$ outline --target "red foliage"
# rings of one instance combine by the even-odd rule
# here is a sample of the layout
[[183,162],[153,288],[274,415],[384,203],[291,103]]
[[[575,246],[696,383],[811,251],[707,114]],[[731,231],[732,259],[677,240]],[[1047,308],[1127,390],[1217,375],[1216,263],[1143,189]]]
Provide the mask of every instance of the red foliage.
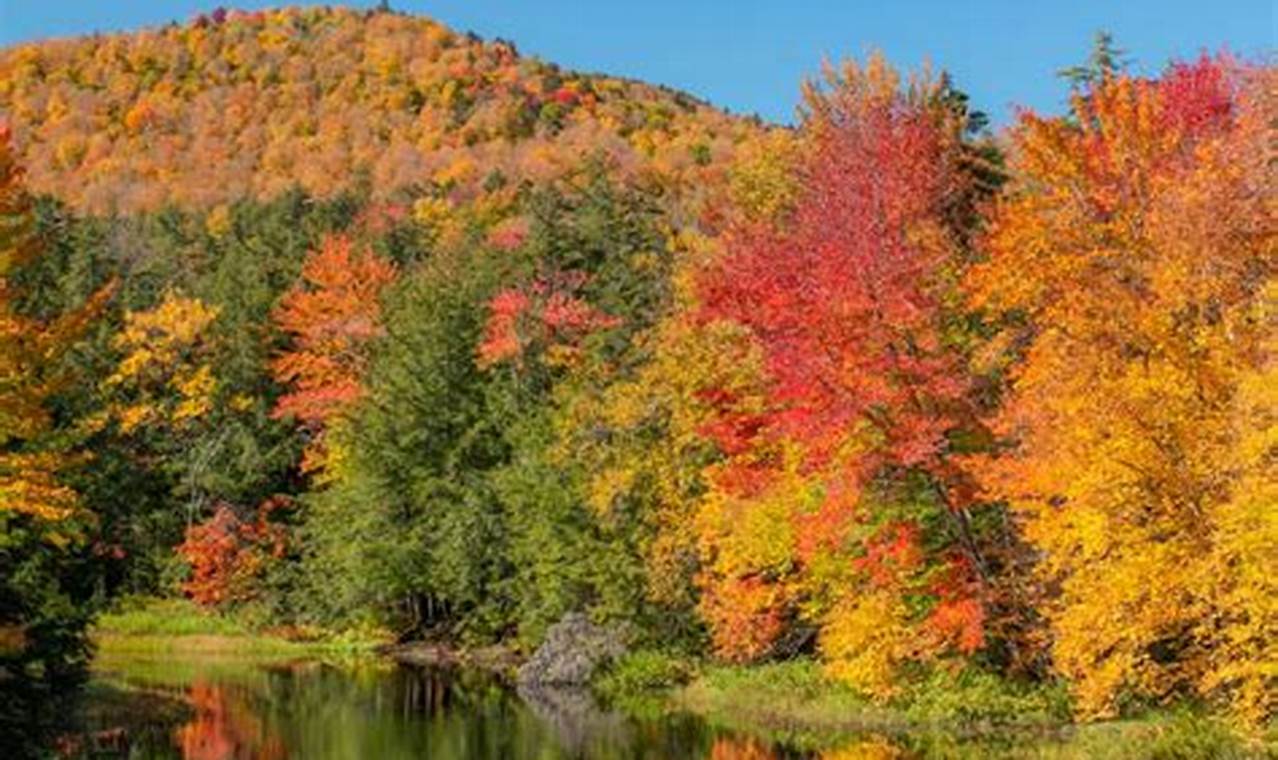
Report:
[[183,591],[199,605],[212,606],[248,600],[256,594],[254,586],[267,560],[282,558],[287,549],[288,533],[284,527],[269,520],[272,513],[290,505],[286,497],[272,497],[260,505],[252,522],[242,521],[231,507],[225,504],[218,507],[211,518],[187,529],[184,542],[175,549],[191,565],[191,579],[183,584]]
[[551,99],[560,105],[569,106],[575,105],[578,101],[578,94],[570,88],[564,87],[560,87],[551,95]]
[[[747,327],[762,352],[767,380],[763,410],[744,415],[733,409],[732,395],[711,387],[700,396],[719,412],[702,430],[728,458],[714,473],[712,487],[747,501],[776,483],[784,456],[796,456],[800,475],[820,483],[821,502],[793,513],[796,584],[805,584],[805,568],[819,557],[845,557],[865,585],[903,595],[926,594],[937,601],[929,624],[931,638],[965,651],[981,645],[984,608],[970,563],[949,563],[947,551],[929,548],[920,520],[907,516],[878,514],[865,492],[888,474],[924,469],[949,501],[951,481],[963,482],[948,458],[947,433],[973,420],[965,356],[948,341],[946,303],[960,249],[947,220],[947,207],[964,188],[954,129],[934,100],[873,92],[875,87],[850,83],[822,96],[803,130],[804,146],[792,215],[780,223],[740,221],[726,234],[726,253],[698,276],[699,319],[706,323],[726,321]],[[766,638],[751,625],[772,626],[758,581],[729,579],[705,590],[713,599],[705,608],[716,642],[757,642]],[[942,589],[930,586],[937,569],[956,578]]]
[[987,608],[983,601],[982,589],[973,580],[973,574],[965,557],[955,555],[946,569],[945,578],[932,589],[939,599],[932,609],[925,623],[925,628],[939,639],[941,644],[951,644],[960,652],[970,654],[984,646]]
[[510,251],[519,248],[527,238],[529,231],[529,224],[526,218],[516,217],[504,221],[493,228],[488,235],[488,243],[501,250]]
[[505,361],[521,359],[529,349],[556,346],[573,348],[580,339],[593,332],[617,326],[621,321],[597,309],[575,294],[584,283],[584,278],[562,275],[554,280],[538,279],[531,286],[504,290],[489,301],[489,315],[483,339],[478,350],[480,365],[488,367]]
[[803,191],[791,226],[781,232],[765,226],[744,226],[730,232],[729,254],[701,278],[702,319],[729,319],[749,327],[764,348],[768,372],[774,381],[770,418],[763,435],[802,442],[811,467],[820,467],[857,425],[870,423],[883,440],[859,465],[867,474],[888,462],[908,466],[930,463],[943,448],[943,433],[954,423],[946,411],[959,402],[965,390],[959,363],[940,343],[936,282],[950,251],[934,222],[950,188],[941,133],[928,113],[884,105],[819,129],[802,177]]
[[1163,119],[1169,129],[1189,135],[1198,135],[1227,127],[1233,114],[1236,96],[1232,79],[1230,62],[1224,58],[1213,58],[1204,54],[1195,62],[1173,64],[1157,83],[1164,104]]
[[865,542],[865,554],[854,562],[857,567],[865,571],[873,584],[884,587],[896,585],[902,577],[912,573],[922,566],[924,559],[919,543],[919,530],[916,525],[906,522],[899,522],[884,527],[874,536]]

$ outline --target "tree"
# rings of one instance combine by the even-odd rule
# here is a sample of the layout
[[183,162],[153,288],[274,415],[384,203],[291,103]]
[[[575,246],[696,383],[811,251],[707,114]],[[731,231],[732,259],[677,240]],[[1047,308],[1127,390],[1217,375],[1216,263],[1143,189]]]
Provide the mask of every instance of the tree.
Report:
[[[396,269],[366,248],[352,250],[353,243],[345,236],[329,236],[306,259],[300,281],[281,300],[273,315],[276,325],[292,339],[292,347],[272,362],[271,369],[277,381],[293,388],[276,402],[275,417],[294,417],[318,437],[331,417],[349,408],[361,395],[361,379],[367,363],[367,344],[381,334],[380,293],[395,277]],[[313,439],[303,463],[304,471],[317,468],[316,456],[322,453],[319,441]]]
[[491,636],[507,622],[503,581],[507,577],[505,528],[498,503],[486,475],[506,457],[499,430],[485,412],[486,381],[475,362],[484,320],[482,305],[496,291],[496,266],[481,252],[441,252],[387,291],[384,312],[385,335],[373,341],[363,391],[344,424],[329,430],[328,445],[342,452],[328,461],[329,488],[310,497],[304,529],[308,544],[305,567],[318,613],[329,619],[376,618],[408,634],[428,626],[444,626],[459,634]]
[[1067,67],[1058,71],[1058,76],[1066,80],[1076,91],[1100,84],[1106,80],[1117,77],[1127,65],[1123,57],[1126,52],[1116,47],[1113,36],[1109,31],[1099,30],[1094,35],[1092,51],[1084,64]]
[[1265,563],[1255,544],[1237,542],[1239,525],[1272,536],[1274,522],[1254,511],[1268,490],[1255,457],[1272,457],[1269,420],[1246,390],[1270,370],[1264,338],[1274,327],[1266,304],[1274,274],[1275,246],[1270,168],[1264,165],[1263,78],[1229,60],[1205,58],[1172,66],[1157,80],[1107,76],[1075,95],[1071,120],[1024,115],[1014,132],[1017,188],[999,203],[988,240],[988,260],[972,271],[967,285],[977,306],[1002,316],[1010,390],[993,424],[1009,445],[1004,455],[978,464],[980,478],[991,495],[1008,501],[1040,555],[1040,579],[1053,592],[1042,604],[1051,624],[1054,665],[1072,684],[1083,716],[1112,715],[1124,694],[1161,698],[1191,689],[1241,699],[1241,710],[1254,716],[1270,710],[1262,661],[1273,651],[1258,643],[1275,625],[1274,611],[1254,600],[1271,592],[1255,574],[1223,572],[1221,562],[1240,569]]
[[[699,281],[700,320],[742,325],[761,354],[766,387],[761,405],[749,411],[732,408],[739,401],[727,392],[719,421],[706,429],[728,458],[713,468],[702,521],[708,558],[704,603],[720,653],[744,659],[764,654],[786,626],[774,622],[755,632],[754,623],[799,617],[818,624],[831,671],[878,695],[888,695],[897,665],[953,649],[969,653],[984,646],[984,561],[973,528],[963,475],[951,460],[952,436],[974,424],[951,294],[952,275],[961,266],[964,231],[952,225],[948,211],[973,180],[961,167],[965,117],[940,80],[924,76],[903,83],[879,56],[862,68],[850,63],[826,71],[825,84],[807,87],[793,212],[779,224],[743,222],[728,232],[724,253]],[[750,612],[732,610],[736,604],[752,604]]]
[[21,738],[40,717],[16,698],[37,681],[57,682],[75,674],[88,655],[83,630],[92,612],[90,601],[93,579],[82,554],[93,527],[91,515],[84,509],[78,493],[66,484],[66,473],[77,460],[68,431],[51,413],[51,398],[66,380],[60,360],[108,294],[104,291],[81,308],[46,324],[21,313],[15,275],[42,253],[33,226],[33,206],[16,163],[8,126],[0,123],[0,678],[6,682],[0,697],[0,733]]
[[651,517],[632,505],[612,504],[593,510],[589,492],[594,474],[584,460],[610,437],[596,406],[612,387],[630,380],[648,358],[635,344],[635,336],[652,327],[670,309],[669,275],[673,254],[666,240],[653,189],[626,185],[607,178],[602,165],[588,164],[577,178],[533,193],[522,209],[529,220],[527,236],[506,256],[517,257],[513,285],[500,291],[488,304],[488,320],[477,358],[490,377],[489,405],[497,427],[504,430],[511,459],[492,477],[508,521],[520,638],[535,644],[546,628],[569,611],[585,611],[602,618],[629,620],[673,632],[681,626],[646,595],[643,553],[650,538]]
[[288,534],[282,526],[271,521],[272,513],[289,506],[289,499],[272,497],[261,504],[252,520],[242,520],[229,505],[220,505],[208,520],[188,528],[184,540],[175,550],[191,565],[191,577],[182,584],[182,591],[198,604],[213,607],[243,603],[254,599],[262,593],[262,578],[268,562],[283,558],[288,544]]

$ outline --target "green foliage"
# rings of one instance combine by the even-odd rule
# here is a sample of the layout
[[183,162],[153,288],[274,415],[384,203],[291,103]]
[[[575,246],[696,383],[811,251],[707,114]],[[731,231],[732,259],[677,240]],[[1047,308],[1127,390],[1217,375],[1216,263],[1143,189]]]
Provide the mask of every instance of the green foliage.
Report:
[[898,703],[911,721],[922,723],[979,724],[989,726],[1028,725],[1053,725],[1068,721],[1072,709],[1067,692],[1062,684],[1036,684],[1015,682],[996,674],[968,667],[956,673],[934,670],[910,685]]
[[[306,574],[318,615],[325,620],[377,618],[405,633],[429,629],[482,640],[513,632],[530,647],[565,612],[586,608],[601,618],[626,619],[643,615],[642,576],[633,523],[601,520],[584,504],[582,471],[557,455],[561,431],[574,423],[564,412],[576,395],[596,392],[635,360],[629,336],[653,323],[669,307],[668,284],[661,271],[669,263],[651,194],[617,186],[594,164],[572,182],[527,193],[516,209],[530,229],[515,247],[482,244],[484,228],[414,266],[385,299],[386,336],[372,344],[363,400],[328,433],[332,457],[331,486],[308,498]],[[579,303],[609,317],[607,328],[575,337],[573,342],[530,340],[521,354],[481,368],[481,343],[490,337],[493,297],[514,288],[536,293],[565,282]]]
[[626,653],[611,664],[607,671],[601,674],[594,685],[596,692],[607,698],[622,698],[633,695],[670,690],[688,683],[697,672],[696,665],[685,655],[650,649],[641,649]]

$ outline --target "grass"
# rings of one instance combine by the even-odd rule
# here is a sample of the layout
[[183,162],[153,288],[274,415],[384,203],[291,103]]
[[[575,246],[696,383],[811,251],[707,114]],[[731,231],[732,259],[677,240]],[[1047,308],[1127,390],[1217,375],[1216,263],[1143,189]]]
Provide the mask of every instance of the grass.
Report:
[[332,632],[294,627],[270,629],[257,629],[232,616],[206,611],[184,599],[134,598],[123,600],[112,610],[101,615],[91,630],[91,637],[101,654],[177,652],[207,654],[240,654],[294,656],[310,653],[356,653],[371,650],[384,641],[375,635],[361,632]]
[[826,679],[817,663],[809,660],[748,666],[712,666],[704,668],[698,677],[671,695],[676,706],[704,716],[711,723],[731,730],[761,734],[772,740],[810,749],[824,748],[856,734],[901,730],[908,724],[899,712],[877,705],[846,686]]
[[1067,760],[1098,758],[1117,760],[1175,760],[1195,758],[1246,758],[1274,756],[1275,745],[1244,738],[1221,720],[1191,708],[1158,710],[1132,719],[1086,724],[1071,724],[1068,697],[1060,687],[1020,685],[977,670],[952,674],[937,672],[922,676],[890,704],[875,703],[846,686],[826,678],[818,664],[810,659],[748,667],[705,666],[688,684],[668,692],[668,704],[701,715],[712,725],[806,750],[833,751],[833,756],[933,757],[960,758],[1034,757]]

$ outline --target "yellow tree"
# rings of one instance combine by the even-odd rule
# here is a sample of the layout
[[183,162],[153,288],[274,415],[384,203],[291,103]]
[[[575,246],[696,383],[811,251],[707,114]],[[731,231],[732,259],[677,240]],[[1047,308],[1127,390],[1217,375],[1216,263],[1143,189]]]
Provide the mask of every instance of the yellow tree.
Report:
[[75,491],[60,482],[60,473],[71,460],[65,446],[56,445],[54,426],[46,404],[64,376],[59,371],[61,357],[107,292],[95,296],[86,307],[47,324],[23,316],[17,306],[18,293],[11,280],[14,271],[39,254],[31,202],[23,184],[22,173],[14,161],[9,129],[0,122],[0,677],[10,674],[4,667],[38,658],[45,659],[47,675],[74,659],[65,642],[45,632],[69,625],[74,618],[60,582],[63,553],[82,535],[88,518]]
[[1080,711],[1087,716],[1112,715],[1121,694],[1168,698],[1187,689],[1234,695],[1253,716],[1267,710],[1260,695],[1272,692],[1273,658],[1257,641],[1275,638],[1273,596],[1273,553],[1242,536],[1260,528],[1273,535],[1272,484],[1261,487],[1273,464],[1272,422],[1263,420],[1264,400],[1246,396],[1270,365],[1262,339],[1273,331],[1272,310],[1260,306],[1272,293],[1275,253],[1272,171],[1263,163],[1265,109],[1239,92],[1257,73],[1206,58],[1174,67],[1154,81],[1106,75],[1074,99],[1072,118],[1046,119],[1026,114],[1013,131],[1015,189],[999,204],[988,241],[988,258],[967,281],[976,305],[1008,316],[1000,361],[1011,357],[1009,394],[995,425],[1011,444],[1003,456],[976,463],[990,495],[1009,501],[1039,553],[1055,667],[1073,683]]
[[168,292],[159,305],[150,310],[126,313],[124,326],[113,342],[124,355],[115,370],[105,381],[105,385],[118,395],[110,410],[124,434],[129,434],[144,426],[160,423],[178,429],[191,425],[211,410],[216,386],[209,354],[208,329],[217,315],[217,310],[206,306],[197,299],[191,299]]
[[140,451],[174,474],[177,488],[186,494],[188,523],[204,509],[220,455],[232,430],[228,416],[248,413],[252,405],[246,396],[229,396],[217,378],[214,367],[217,345],[212,330],[219,310],[195,299],[168,292],[159,304],[148,310],[126,312],[123,326],[113,342],[121,357],[113,372],[100,384],[107,399],[104,419],[113,422],[121,435],[140,446]]
[[59,483],[56,474],[65,457],[39,445],[52,425],[44,403],[59,381],[54,368],[60,353],[65,349],[88,313],[78,313],[46,326],[20,315],[15,302],[17,294],[9,278],[16,268],[30,261],[38,252],[31,201],[22,182],[22,172],[14,160],[9,129],[0,123],[0,512],[27,514],[48,522],[69,518],[79,506],[75,493]]

